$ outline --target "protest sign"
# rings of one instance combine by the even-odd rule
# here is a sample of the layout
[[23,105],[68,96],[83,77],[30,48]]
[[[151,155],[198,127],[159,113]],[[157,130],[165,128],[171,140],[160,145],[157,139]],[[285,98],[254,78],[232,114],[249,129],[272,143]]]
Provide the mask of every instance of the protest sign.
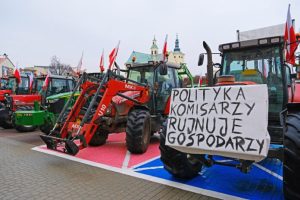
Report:
[[260,161],[267,156],[270,143],[270,137],[267,130],[268,122],[268,91],[266,85],[237,85],[235,86],[222,86],[198,88],[180,88],[172,90],[170,110],[167,127],[166,141],[166,145],[171,146],[176,149],[183,152],[197,154],[202,154],[219,155],[223,156],[256,161]]

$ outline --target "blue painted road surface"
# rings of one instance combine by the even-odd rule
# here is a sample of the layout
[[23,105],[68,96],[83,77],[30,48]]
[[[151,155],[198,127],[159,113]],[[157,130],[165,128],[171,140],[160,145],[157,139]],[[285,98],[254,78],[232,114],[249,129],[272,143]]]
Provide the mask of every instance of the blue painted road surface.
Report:
[[[134,168],[134,171],[144,174],[172,181],[185,184],[199,188],[210,190],[220,193],[223,193],[234,196],[247,199],[283,199],[282,182],[282,162],[276,159],[266,159],[259,163],[253,165],[251,171],[246,174],[235,168],[226,166],[215,165],[209,168],[204,168],[199,174],[199,176],[187,181],[175,179],[162,167],[163,165],[159,158],[157,159],[138,167]],[[217,159],[226,162],[233,162],[233,161],[220,157]]]

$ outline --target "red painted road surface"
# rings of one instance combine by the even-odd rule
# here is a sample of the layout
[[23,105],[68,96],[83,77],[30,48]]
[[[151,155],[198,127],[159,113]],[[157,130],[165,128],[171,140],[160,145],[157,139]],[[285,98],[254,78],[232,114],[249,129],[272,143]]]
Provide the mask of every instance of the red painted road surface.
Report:
[[[125,140],[125,133],[120,133],[118,134],[110,134],[106,144],[98,147],[88,147],[84,149],[79,151],[79,152],[75,157],[94,162],[102,164],[119,168],[131,168],[135,166],[157,157],[160,155],[159,148],[159,140],[156,136],[152,137],[151,142],[146,153],[142,154],[130,154],[127,150]],[[47,149],[43,146],[38,148]]]

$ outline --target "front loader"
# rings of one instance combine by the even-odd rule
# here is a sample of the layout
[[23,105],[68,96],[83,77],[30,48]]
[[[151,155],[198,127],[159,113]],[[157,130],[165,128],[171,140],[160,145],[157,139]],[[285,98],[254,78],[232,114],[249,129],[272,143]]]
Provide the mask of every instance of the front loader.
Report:
[[58,150],[74,155],[81,149],[88,145],[97,146],[105,144],[107,138],[109,133],[115,133],[126,132],[126,141],[127,149],[132,153],[143,153],[147,150],[151,136],[160,129],[160,125],[164,120],[168,113],[169,96],[172,88],[176,88],[181,87],[181,81],[178,74],[180,66],[167,63],[154,62],[143,64],[133,64],[123,71],[127,73],[127,79],[119,75],[110,70],[99,80],[92,77],[93,81],[83,81],[92,78],[85,74],[78,83],[77,87],[82,87],[81,93],[76,102],[71,110],[63,109],[54,128],[48,136],[41,135],[41,137],[49,149]]
[[[67,108],[68,102],[61,113],[53,130],[49,135],[41,135],[42,140],[47,144],[47,148],[51,149],[58,150],[58,144],[64,143],[64,151],[72,155],[76,155],[80,149],[85,148],[91,142],[93,137],[97,140],[101,140],[100,143],[107,137],[107,134],[101,134],[101,126],[99,126],[103,120],[104,115],[109,107],[114,96],[118,95],[129,100],[131,104],[135,104],[139,105],[147,102],[149,98],[148,93],[148,87],[142,84],[132,81],[134,84],[119,80],[124,78],[111,72],[109,69],[103,77],[100,83],[90,81],[86,80],[90,78],[87,74],[83,74],[76,87],[77,88],[82,87],[81,93],[72,109],[67,114]],[[129,91],[135,91],[139,98],[131,98],[121,93]],[[75,143],[79,139],[79,146]]]

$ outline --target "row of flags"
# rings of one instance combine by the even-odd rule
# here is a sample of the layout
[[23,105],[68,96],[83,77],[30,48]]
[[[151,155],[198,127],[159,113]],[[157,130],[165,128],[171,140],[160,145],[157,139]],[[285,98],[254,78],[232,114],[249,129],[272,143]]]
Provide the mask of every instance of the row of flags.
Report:
[[[121,41],[119,41],[116,47],[110,52],[109,57],[109,63],[108,68],[111,69],[111,68],[114,63],[118,53],[120,42]],[[167,41],[168,35],[166,35],[165,41],[163,49],[163,60],[161,61],[165,62],[167,58]],[[105,71],[104,64],[104,50],[103,48],[102,53],[100,59],[99,68],[101,72],[103,72]],[[77,68],[77,72],[80,72],[82,67],[83,61],[83,52],[82,55],[78,64]]]

